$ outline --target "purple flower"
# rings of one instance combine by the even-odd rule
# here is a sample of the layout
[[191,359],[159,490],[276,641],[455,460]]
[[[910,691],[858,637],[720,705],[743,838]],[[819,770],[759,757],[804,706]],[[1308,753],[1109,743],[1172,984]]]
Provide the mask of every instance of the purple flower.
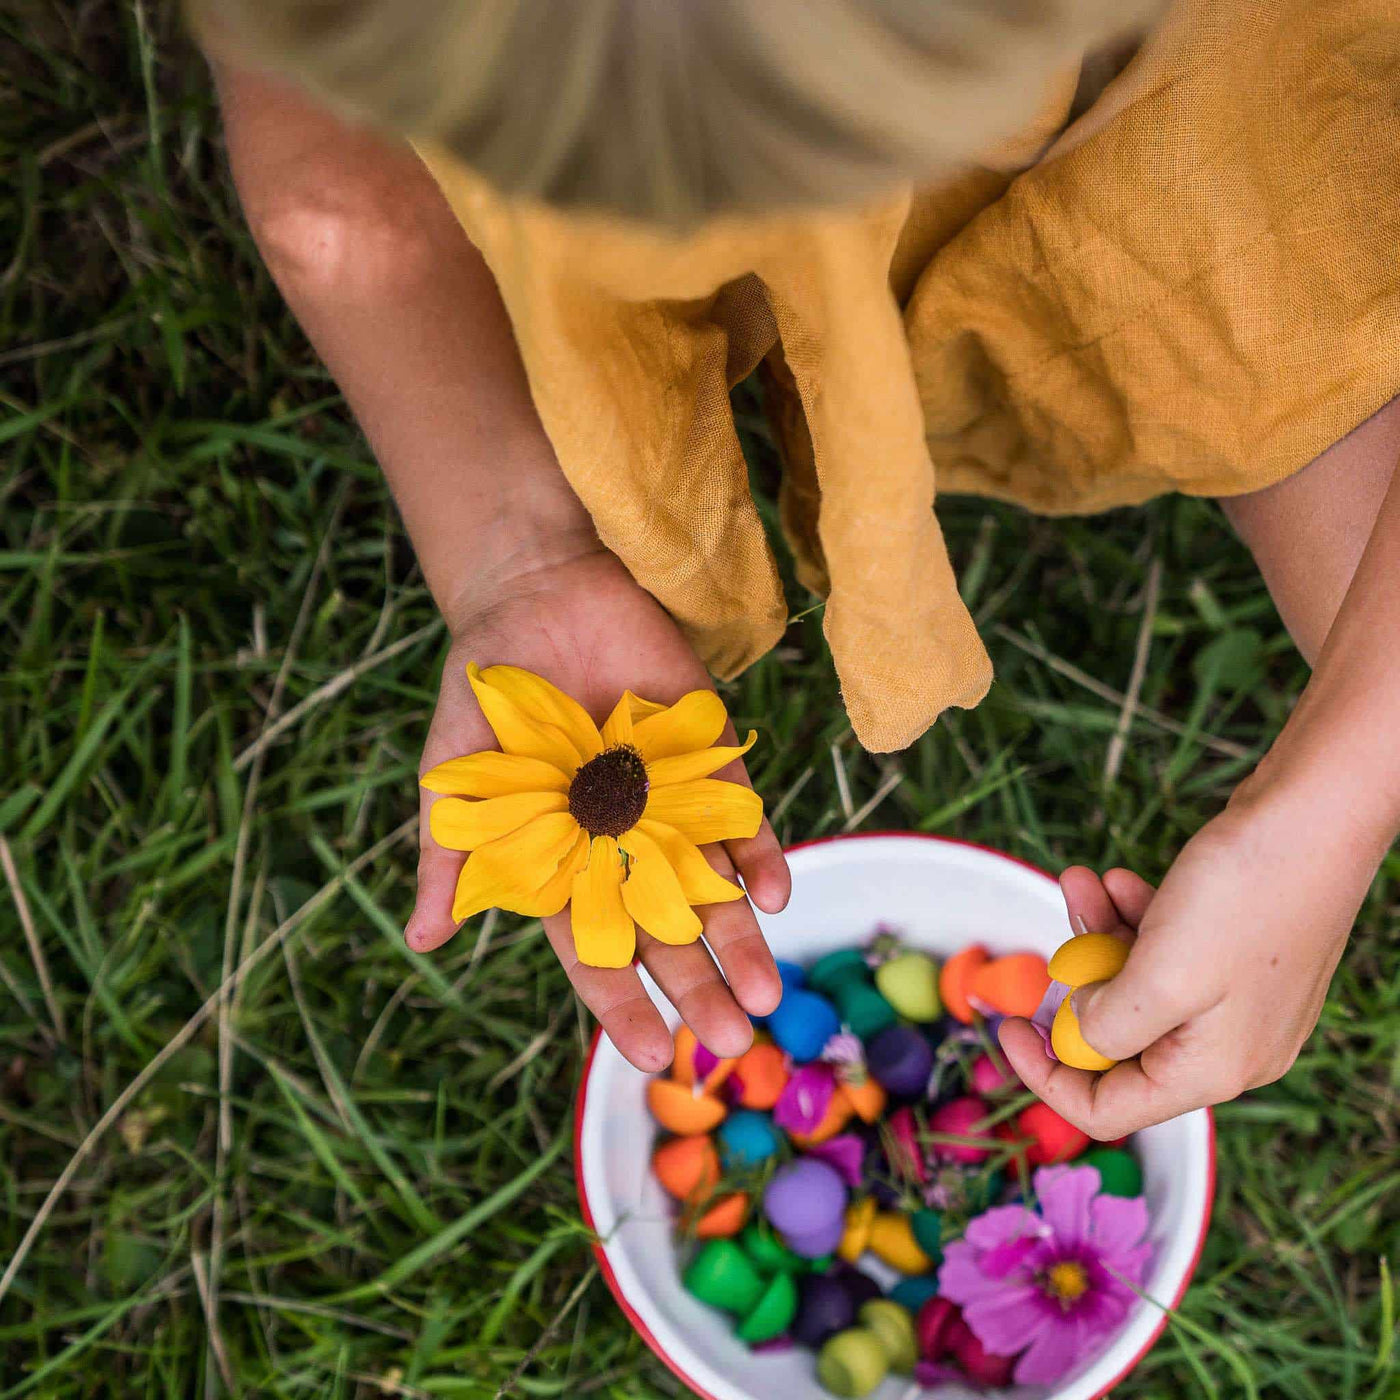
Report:
[[1031,1024],[1041,1036],[1047,1056],[1058,1063],[1058,1058],[1051,1044],[1051,1029],[1055,1016],[1064,1000],[1069,996],[1071,989],[1067,984],[1056,981],[1052,981],[1031,1019]]
[[773,1110],[773,1121],[787,1132],[801,1135],[810,1134],[822,1123],[835,1092],[836,1078],[830,1066],[823,1064],[809,1064],[796,1067],[784,1088]]
[[806,1155],[817,1158],[833,1166],[853,1190],[860,1188],[864,1183],[864,1164],[866,1153],[866,1146],[863,1140],[855,1134],[839,1134],[822,1143],[809,1146],[806,1150]]
[[970,1222],[963,1239],[948,1245],[939,1277],[939,1294],[962,1306],[965,1320],[989,1354],[1020,1357],[1013,1374],[1016,1385],[1051,1385],[1101,1345],[1125,1320],[1136,1296],[1131,1285],[1141,1287],[1154,1250],[1144,1238],[1149,1224],[1145,1201],[1098,1194],[1100,1181],[1096,1168],[1059,1166],[1039,1169],[1033,1180],[1039,1210],[1020,1205],[997,1206]]
[[857,1065],[864,1066],[864,1048],[859,1038],[849,1031],[841,1031],[830,1037],[821,1051],[820,1061],[838,1066]]
[[898,955],[902,949],[902,940],[897,930],[889,925],[882,923],[877,925],[873,934],[867,945],[865,960],[868,966],[874,969]]

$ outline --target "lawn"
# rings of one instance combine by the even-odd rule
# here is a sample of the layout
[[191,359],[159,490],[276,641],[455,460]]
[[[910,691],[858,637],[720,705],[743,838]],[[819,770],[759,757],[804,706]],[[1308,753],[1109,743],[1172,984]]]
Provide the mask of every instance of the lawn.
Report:
[[[0,1397],[334,1397],[675,1396],[682,1392],[631,1331],[598,1277],[575,1206],[569,1151],[572,1095],[589,1029],[536,923],[488,915],[431,958],[408,953],[399,937],[414,886],[415,770],[446,642],[387,494],[344,406],[258,265],[229,188],[205,75],[164,6],[67,0],[0,19],[0,502],[0,866],[0,1265]],[[1126,863],[1153,879],[1258,758],[1306,679],[1250,562],[1212,505],[1179,499],[1089,522],[1049,522],[966,499],[939,506],[965,593],[996,661],[999,681],[979,710],[951,714],[904,755],[872,758],[855,745],[842,714],[815,602],[790,583],[794,621],[780,649],[724,692],[739,727],[760,730],[753,772],[786,841],[850,829],[908,828],[979,840],[1041,865]],[[1214,1229],[1180,1317],[1120,1396],[1248,1395],[1343,1399],[1400,1395],[1393,1280],[1400,1244],[1400,980],[1394,928],[1400,860],[1385,865],[1313,1038],[1285,1081],[1218,1110],[1220,1177]],[[736,404],[765,502],[777,468],[751,393]],[[1126,743],[1114,741],[1140,640],[1149,660]]]

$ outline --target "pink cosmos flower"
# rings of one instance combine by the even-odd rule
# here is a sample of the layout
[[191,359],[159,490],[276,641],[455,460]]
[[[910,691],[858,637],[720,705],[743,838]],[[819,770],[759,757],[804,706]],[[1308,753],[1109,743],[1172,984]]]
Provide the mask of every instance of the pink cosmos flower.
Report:
[[962,1307],[965,1320],[989,1354],[1018,1357],[1013,1379],[1017,1385],[1050,1385],[1096,1351],[1124,1321],[1136,1297],[1131,1286],[1141,1287],[1154,1251],[1144,1238],[1149,1222],[1144,1199],[1099,1195],[1100,1177],[1094,1167],[1057,1166],[1039,1169],[1032,1179],[1039,1210],[1020,1205],[995,1207],[969,1223],[963,1239],[948,1245],[939,1275],[939,1294]]

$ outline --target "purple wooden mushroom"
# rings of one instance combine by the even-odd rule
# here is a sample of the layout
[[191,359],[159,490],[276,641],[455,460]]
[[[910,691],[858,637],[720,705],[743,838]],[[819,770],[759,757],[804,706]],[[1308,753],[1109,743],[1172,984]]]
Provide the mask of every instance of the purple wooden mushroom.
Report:
[[790,1329],[792,1337],[801,1345],[818,1350],[830,1336],[853,1325],[855,1321],[857,1306],[851,1291],[841,1279],[831,1274],[810,1274],[801,1279],[798,1314]]
[[894,1097],[912,1097],[923,1094],[933,1067],[933,1049],[924,1035],[912,1027],[900,1024],[887,1028],[872,1039],[866,1047],[867,1065],[870,1074]]
[[783,1167],[773,1176],[764,1193],[764,1212],[793,1252],[808,1258],[817,1258],[833,1251],[841,1239],[848,1192],[840,1174],[828,1164],[811,1158],[801,1158]]

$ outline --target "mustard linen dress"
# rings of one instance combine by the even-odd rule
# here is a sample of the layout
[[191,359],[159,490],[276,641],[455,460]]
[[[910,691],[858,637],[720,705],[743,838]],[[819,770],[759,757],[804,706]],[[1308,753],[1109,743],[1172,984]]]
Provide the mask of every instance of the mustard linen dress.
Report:
[[784,631],[787,611],[732,422],[729,389],[764,362],[768,400],[786,467],[780,511],[805,584],[827,595],[824,624],[855,734],[872,751],[906,747],[949,705],[974,706],[990,686],[991,663],[960,597],[933,509],[936,492],[976,493],[1048,513],[1096,512],[1173,491],[1217,497],[1257,490],[1295,472],[1400,392],[1400,0],[1182,0],[1085,113],[1067,124],[1074,83],[1057,82],[1035,127],[990,157],[928,190],[903,190],[858,211],[722,220],[682,237],[501,198],[444,153],[422,154],[502,290],[545,430],[603,541],[676,619],[716,676],[731,678],[771,648]]

